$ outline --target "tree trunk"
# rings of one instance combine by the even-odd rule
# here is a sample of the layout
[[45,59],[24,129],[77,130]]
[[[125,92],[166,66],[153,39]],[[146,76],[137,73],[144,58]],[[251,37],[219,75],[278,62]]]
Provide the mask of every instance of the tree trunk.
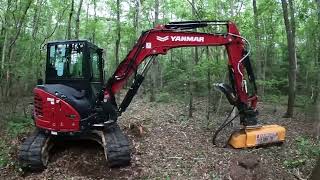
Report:
[[[255,51],[254,55],[255,59],[257,79],[260,80],[262,79],[262,60],[261,53],[260,36],[260,31],[259,24],[258,11],[256,3],[256,0],[254,0],[252,1],[253,7],[254,25],[255,43]],[[259,85],[259,91],[261,96],[263,96],[263,90],[262,92],[263,87],[262,86],[264,85]]]
[[[153,65],[151,69],[151,75],[150,92],[150,100],[151,102],[155,101],[155,93],[158,86],[157,81],[159,73],[159,67],[158,69],[159,63],[156,62],[158,61],[154,61]],[[158,24],[159,20],[159,0],[155,0],[154,9],[155,9],[154,16],[155,14],[154,23],[154,27]]]
[[155,11],[155,12],[154,16],[155,14],[154,25],[155,27],[159,22],[159,0],[155,0],[155,7],[154,5]]
[[[7,4],[6,11],[5,10],[4,18],[1,29],[1,35],[5,36],[4,37],[4,40],[2,46],[2,48],[1,53],[2,51],[1,58],[1,63],[0,80],[0,84],[5,74],[5,61],[7,49],[8,41],[8,21],[8,15],[10,10],[11,0],[7,0]],[[3,93],[4,87],[4,86],[0,86],[3,87],[2,91]]]
[[140,0],[136,0],[135,5],[135,17],[134,21],[135,35],[135,39],[140,36],[139,23],[140,12],[141,4]]
[[311,176],[310,180],[319,180],[320,176],[320,157],[319,157],[315,167],[314,168],[312,173]]
[[21,17],[17,23],[18,23],[16,27],[16,32],[14,36],[15,37],[9,38],[12,39],[10,43],[10,47],[8,48],[12,48],[16,43],[16,42],[20,35],[22,27],[24,23],[27,13],[30,8],[31,4],[33,1],[34,0],[29,0],[28,3],[27,3],[22,15],[21,16]]
[[[8,36],[8,32],[5,30],[4,34],[5,32],[4,38],[5,36],[2,48],[2,52],[1,63],[1,73],[5,72],[4,71],[5,65],[5,61],[7,46]],[[1,75],[0,77],[2,77],[2,73]]]
[[[7,49],[8,33],[5,29],[5,37],[2,48],[1,66],[0,82],[2,84],[5,84],[1,81],[4,79],[5,73],[5,61]],[[5,89],[4,85],[2,85],[0,91],[1,92],[0,97],[3,97],[5,93],[4,94],[5,90]]]
[[94,5],[94,27],[92,33],[92,43],[95,43],[96,33],[96,25],[98,20],[97,17],[97,4],[96,0],[93,1]]
[[[316,40],[317,46],[317,57],[315,61],[315,64],[317,68],[317,73],[319,78],[318,78],[316,82],[315,93],[313,100],[313,102],[314,104],[318,102],[319,101],[320,91],[320,36],[318,32],[316,35],[317,36]],[[317,27],[319,30],[320,26],[320,0],[315,0],[315,1],[317,5]]]
[[[211,105],[211,87],[212,89],[211,84],[211,67],[209,66],[207,68],[207,92],[208,90],[207,99],[207,106],[206,110],[207,110],[206,118],[207,122],[206,125],[207,123],[207,129],[209,126],[210,121],[211,107],[210,109]],[[206,57],[208,64],[209,65],[210,57],[209,52],[209,48],[207,45],[206,50]]]
[[88,38],[89,38],[88,35],[89,37],[88,33],[88,29],[89,17],[89,4],[91,3],[87,2],[86,13],[86,20],[85,33],[85,37]]
[[5,96],[8,97],[11,95],[11,91],[10,91],[12,83],[12,79],[11,75],[12,75],[11,71],[12,61],[15,50],[15,46],[9,46],[8,51],[8,65],[6,71],[6,77]]
[[[117,0],[116,5],[117,11],[116,9],[117,16],[116,29],[117,27],[116,31],[117,37],[115,47],[116,45],[115,50],[116,66],[120,65],[119,64],[119,53],[120,43],[121,35],[120,31],[121,33],[120,20],[120,0]],[[120,94],[119,92],[116,98],[117,102],[121,101],[120,100]]]
[[295,45],[295,22],[293,8],[292,0],[289,0],[290,10],[290,20],[289,17],[288,8],[288,4],[286,0],[282,0],[283,17],[284,19],[287,37],[288,48],[289,64],[288,79],[289,79],[288,100],[287,111],[285,115],[283,116],[288,118],[293,117],[296,89],[296,79],[297,63]]
[[[317,41],[317,57],[316,62],[317,70],[317,82],[315,96],[314,101],[316,109],[315,110],[315,116],[316,124],[315,128],[316,134],[317,139],[319,140],[320,134],[320,98],[319,100],[320,92],[320,36],[318,33],[317,35],[318,37],[316,43]],[[320,157],[319,159],[312,175],[312,180],[320,177]],[[320,0],[315,0],[317,5],[317,13],[318,11],[317,18],[317,26],[319,29],[320,25]]]
[[72,18],[74,10],[74,0],[72,0],[71,3],[71,8],[69,13],[69,17],[67,27],[67,34],[66,39],[70,39],[72,38],[71,36],[71,32]]
[[80,0],[78,9],[76,17],[76,24],[75,35],[75,39],[79,39],[80,25],[80,18],[81,10],[83,2],[83,0]]
[[32,33],[32,37],[35,39],[37,36],[36,35],[38,31],[38,27],[39,23],[38,23],[40,15],[40,9],[42,4],[42,0],[37,0],[36,5],[34,9],[34,13],[32,22],[33,26]]
[[[194,72],[193,68],[191,68],[191,75],[189,79],[189,99],[190,97],[189,104],[189,117],[192,117],[193,115],[193,92],[195,88],[195,84],[196,86],[194,79]],[[192,66],[193,67],[197,64],[199,60],[198,55],[198,49],[196,46],[192,52],[192,56],[194,61],[193,60]],[[192,8],[192,16],[195,17],[196,17],[195,0],[192,0],[191,4]]]
[[[2,85],[5,86],[4,95],[8,97],[9,96],[11,91],[9,91],[11,86],[11,69],[13,56],[13,52],[15,48],[16,43],[19,37],[25,21],[28,11],[33,1],[34,0],[28,0],[25,7],[16,24],[13,28],[15,28],[15,33],[10,37],[8,33],[7,36],[7,42],[6,44],[4,49],[3,47],[5,53],[2,56],[3,59],[2,60],[4,63],[4,59],[7,59],[6,78],[6,83]],[[8,28],[7,31],[8,31],[10,27],[6,27]]]
[[[158,70],[159,74],[159,79],[160,77],[159,82],[159,88],[162,89],[163,89],[164,85],[163,78],[164,80],[163,70],[165,66],[164,63],[161,63],[159,62]],[[162,7],[162,18],[160,19],[166,19],[166,12]],[[167,59],[168,57],[167,55],[166,57],[162,57]],[[161,62],[165,62],[163,61],[165,60],[161,61]]]

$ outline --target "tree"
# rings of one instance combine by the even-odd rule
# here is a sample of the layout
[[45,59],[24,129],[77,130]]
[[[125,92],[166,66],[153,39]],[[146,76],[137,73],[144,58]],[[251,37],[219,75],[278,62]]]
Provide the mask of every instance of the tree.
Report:
[[[194,71],[193,67],[196,66],[199,61],[198,48],[196,47],[195,46],[192,52],[193,62],[191,69],[191,76],[189,78],[189,111],[188,116],[191,117],[193,116],[193,92],[197,86],[197,85],[194,79]],[[192,8],[192,16],[195,18],[197,14],[195,6],[196,4],[195,0],[192,0],[191,4]]]
[[[157,81],[159,74],[158,70],[159,63],[156,62],[158,61],[154,61],[153,63],[151,75],[150,88],[150,100],[151,102],[155,101],[155,93],[156,89],[158,86]],[[153,26],[155,27],[159,22],[159,0],[155,0],[154,3],[154,19]]]
[[93,0],[94,10],[94,23],[92,33],[92,42],[95,43],[96,39],[96,28],[98,20],[97,15],[97,0]]
[[[119,52],[121,36],[121,32],[120,19],[120,0],[117,0],[116,5],[116,12],[117,16],[116,23],[116,36],[117,34],[116,38],[115,51],[115,56],[116,66],[120,65],[119,64]],[[120,98],[119,94],[117,97],[117,102],[119,102]]]
[[135,38],[139,37],[140,34],[139,29],[139,21],[141,9],[141,1],[139,0],[135,0],[135,16],[133,25],[135,29],[135,35],[134,39]]
[[75,39],[79,39],[80,24],[80,15],[83,2],[83,0],[80,0],[78,9],[76,17],[76,22],[75,35]]
[[74,0],[72,0],[71,3],[71,9],[70,9],[68,22],[67,29],[66,39],[70,39],[72,38],[71,34],[72,20],[74,9]]
[[[318,77],[316,83],[316,87],[314,99],[314,103],[317,103],[317,101],[320,101],[319,99],[320,93],[320,37],[319,33],[316,34],[317,38],[317,47],[316,45],[317,51],[317,55],[315,59]],[[320,25],[320,0],[315,0],[315,1],[317,5],[317,26],[319,29]]]
[[[294,11],[293,4],[292,0],[288,0],[289,4],[289,10],[290,10],[288,13],[288,4],[286,0],[282,0],[281,2],[282,2],[283,15],[286,31],[287,36],[288,52],[289,67],[288,72],[289,85],[288,90],[288,98],[287,111],[284,117],[291,117],[293,116],[295,100],[296,90],[296,86],[297,66],[296,50],[295,43],[295,24]],[[289,18],[289,14],[290,12],[290,20]]]
[[[262,59],[261,54],[260,37],[259,19],[258,11],[257,7],[256,0],[254,0],[252,1],[253,9],[253,16],[254,26],[255,44],[256,48],[255,49],[255,57],[257,77],[258,80],[261,80],[262,70]],[[263,91],[262,84],[259,89],[261,95],[263,96],[264,92]]]
[[311,176],[310,180],[318,180],[320,176],[320,157],[317,162],[315,167],[314,168],[312,173]]
[[[207,126],[208,127],[210,122],[211,108],[210,110],[211,102],[211,88],[212,90],[211,81],[212,83],[211,78],[211,68],[209,65],[207,68],[207,92],[208,90],[207,99],[207,105],[206,112],[207,110],[206,114]],[[207,64],[210,65],[210,59],[211,61],[210,56],[209,48],[207,45],[206,50],[206,54]]]
[[[10,89],[12,84],[12,76],[11,76],[13,72],[11,71],[13,62],[13,59],[15,51],[17,41],[19,38],[22,31],[25,27],[24,25],[26,20],[27,14],[33,1],[34,0],[27,0],[29,1],[20,2],[18,5],[18,2],[14,2],[17,3],[15,5],[20,7],[23,11],[12,15],[19,17],[15,19],[14,24],[10,24],[8,19],[6,19],[5,24],[6,27],[3,26],[3,27],[5,31],[5,40],[2,49],[2,61],[1,70],[2,68],[1,77],[5,72],[5,76],[6,82],[0,84],[3,84],[4,89],[1,89],[3,95],[9,97],[11,93]],[[11,0],[7,0],[8,4],[7,8],[9,8],[7,13],[11,12],[10,11]],[[5,71],[5,60],[7,60],[7,65]],[[9,17],[7,15],[7,14],[5,16]]]

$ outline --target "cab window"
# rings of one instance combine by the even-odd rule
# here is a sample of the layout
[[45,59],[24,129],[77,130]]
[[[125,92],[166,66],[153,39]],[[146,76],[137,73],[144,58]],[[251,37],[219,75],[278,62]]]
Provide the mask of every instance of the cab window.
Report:
[[80,43],[73,43],[71,44],[59,44],[51,45],[49,48],[49,55],[48,74],[53,78],[83,78],[83,54],[84,44]]
[[99,56],[96,50],[91,49],[90,53],[90,57],[92,68],[92,74],[93,80],[100,81],[100,74],[99,65],[100,67],[99,60]]

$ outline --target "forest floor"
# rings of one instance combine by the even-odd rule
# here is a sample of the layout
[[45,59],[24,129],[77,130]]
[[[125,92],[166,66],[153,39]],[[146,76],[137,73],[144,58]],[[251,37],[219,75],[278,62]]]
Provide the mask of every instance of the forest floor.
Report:
[[[287,119],[281,118],[284,112],[283,107],[276,107],[272,104],[267,105],[259,104],[261,124],[278,124],[287,127],[287,140],[282,146],[272,146],[260,148],[238,150],[228,147],[223,147],[231,132],[239,126],[237,121],[218,136],[217,145],[211,143],[213,132],[225,118],[228,112],[221,111],[222,116],[213,118],[212,115],[208,128],[206,118],[206,100],[196,99],[193,118],[187,118],[187,113],[185,105],[177,102],[161,103],[151,103],[144,99],[135,99],[127,110],[119,120],[121,127],[130,138],[132,150],[132,163],[129,167],[109,169],[104,158],[103,150],[98,144],[89,141],[67,142],[54,148],[47,170],[37,173],[22,173],[13,162],[0,169],[0,179],[240,179],[286,179],[307,178],[314,163],[314,159],[306,159],[301,149],[301,141],[306,141],[303,137],[312,138],[312,123],[305,123],[302,116],[297,115],[295,119]],[[17,146],[21,143],[26,133],[8,141],[13,147],[10,151],[12,159],[16,157]],[[134,128],[129,128],[129,124],[143,127],[145,133],[141,134]],[[290,167],[300,163],[304,165],[297,168]]]

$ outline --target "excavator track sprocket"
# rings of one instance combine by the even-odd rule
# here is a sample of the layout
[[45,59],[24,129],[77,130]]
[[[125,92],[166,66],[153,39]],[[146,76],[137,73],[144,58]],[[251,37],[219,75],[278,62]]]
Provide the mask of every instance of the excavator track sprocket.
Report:
[[38,130],[36,130],[34,134],[25,139],[25,140],[22,144],[19,149],[18,156],[18,158],[20,165],[23,169],[27,169],[33,171],[41,171],[46,168],[49,159],[50,141],[50,136]]
[[131,158],[131,152],[128,139],[124,134],[117,123],[114,123],[114,124],[108,127],[104,130],[104,135],[103,139],[104,143],[103,143],[105,147],[104,148],[106,158],[110,167],[115,167],[126,166],[130,164]]

